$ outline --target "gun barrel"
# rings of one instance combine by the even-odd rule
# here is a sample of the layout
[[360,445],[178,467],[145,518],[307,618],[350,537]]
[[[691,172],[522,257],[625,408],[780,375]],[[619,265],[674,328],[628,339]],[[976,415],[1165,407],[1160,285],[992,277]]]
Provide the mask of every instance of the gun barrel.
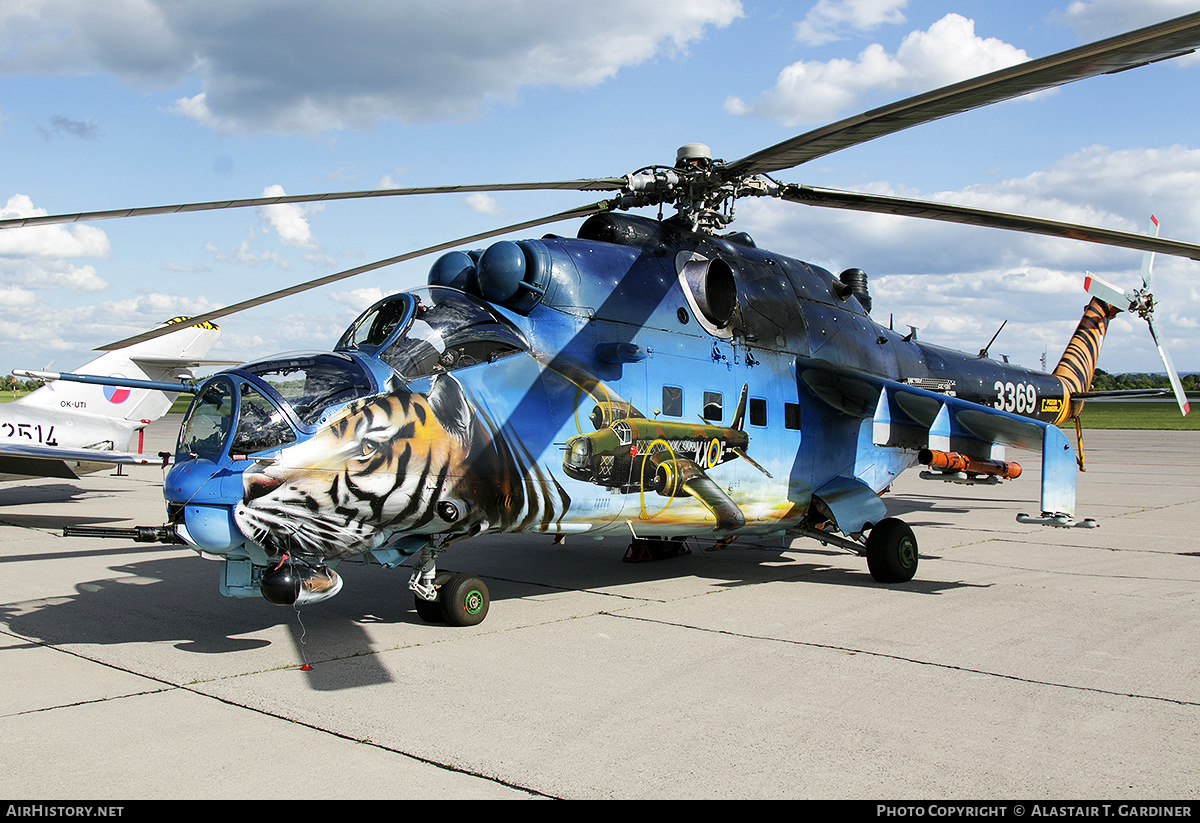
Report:
[[121,528],[86,525],[64,526],[63,537],[84,537],[125,539],[143,543],[185,543],[176,532],[174,527],[169,525],[159,526],[139,526],[127,528]]

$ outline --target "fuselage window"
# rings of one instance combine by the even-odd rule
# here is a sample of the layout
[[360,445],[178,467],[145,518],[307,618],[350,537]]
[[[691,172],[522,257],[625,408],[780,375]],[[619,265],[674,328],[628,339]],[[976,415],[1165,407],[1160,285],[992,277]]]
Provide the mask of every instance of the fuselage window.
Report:
[[703,418],[707,420],[720,421],[723,416],[723,397],[721,393],[705,391],[703,398],[704,402],[703,409]]
[[750,398],[748,405],[749,425],[763,427],[767,426],[767,404],[765,399],[761,398]]
[[795,430],[801,430],[801,412],[799,404],[791,403],[785,403],[784,412],[785,416],[784,421],[785,428]]
[[662,393],[662,414],[673,417],[681,417],[683,413],[683,388],[672,386],[663,386]]

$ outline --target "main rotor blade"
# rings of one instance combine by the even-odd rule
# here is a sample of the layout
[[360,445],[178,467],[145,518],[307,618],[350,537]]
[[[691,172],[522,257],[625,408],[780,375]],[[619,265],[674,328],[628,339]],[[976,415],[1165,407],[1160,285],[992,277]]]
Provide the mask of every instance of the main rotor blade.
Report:
[[0,220],[0,230],[54,224],[70,223],[141,216],[299,203],[431,194],[504,191],[551,190],[597,191],[620,190],[627,184],[625,178],[606,178],[565,181],[503,184],[457,185],[369,190],[298,195],[287,195],[136,208],[17,218]]
[[1200,261],[1200,245],[1135,233],[1092,227],[1040,218],[954,205],[857,192],[852,192],[795,185],[787,185],[777,195],[786,200],[808,205],[913,217],[1031,233],[1174,255]]
[[833,152],[917,125],[1002,101],[1101,74],[1118,72],[1188,53],[1200,46],[1200,12],[1197,12],[917,95],[822,127],[755,153],[725,167],[733,175],[769,173],[787,169]]
[[[221,308],[188,319],[189,326],[204,323],[357,275],[426,255],[446,250],[492,237],[519,231],[542,225],[591,215],[615,209],[614,201],[607,200],[547,216],[460,238],[332,274]],[[175,330],[176,326],[163,326],[128,338],[98,347],[96,351],[111,351],[156,338]]]

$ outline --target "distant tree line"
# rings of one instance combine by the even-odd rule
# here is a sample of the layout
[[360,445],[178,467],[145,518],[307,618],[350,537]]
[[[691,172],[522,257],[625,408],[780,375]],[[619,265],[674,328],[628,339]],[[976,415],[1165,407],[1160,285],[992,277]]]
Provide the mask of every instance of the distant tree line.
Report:
[[0,381],[0,389],[11,391],[24,392],[30,392],[39,388],[44,385],[44,381],[35,379],[20,380],[11,374],[3,377]]
[[[1170,388],[1170,382],[1165,374],[1139,373],[1110,374],[1101,369],[1096,369],[1092,389],[1097,391],[1157,388]],[[1200,392],[1200,373],[1192,373],[1179,376],[1185,392]]]

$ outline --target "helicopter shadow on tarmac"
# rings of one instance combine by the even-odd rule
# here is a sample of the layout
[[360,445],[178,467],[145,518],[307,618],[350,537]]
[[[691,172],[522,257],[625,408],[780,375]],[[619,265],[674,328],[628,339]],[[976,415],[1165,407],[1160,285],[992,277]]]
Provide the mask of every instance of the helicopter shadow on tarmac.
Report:
[[[117,663],[119,656],[103,649],[130,645],[171,643],[177,650],[199,655],[234,656],[218,673],[227,674],[229,664],[240,667],[237,656],[255,655],[251,670],[292,666],[307,662],[306,645],[337,651],[334,657],[356,656],[376,650],[362,624],[377,618],[367,614],[362,601],[354,596],[321,609],[281,610],[261,600],[230,600],[222,596],[215,585],[218,567],[176,547],[141,546],[101,551],[105,554],[145,553],[148,557],[108,566],[109,575],[77,583],[71,594],[12,600],[0,604],[0,622],[9,632],[55,648],[67,648],[86,657]],[[9,575],[17,572],[20,562],[42,563],[96,556],[97,552],[85,550],[64,556],[56,552],[40,556],[5,557]],[[357,685],[390,681],[387,672],[369,662],[356,670]],[[183,667],[190,673],[204,670],[206,664],[182,663],[177,659],[168,664],[173,672]],[[401,610],[387,610],[382,619],[403,621]],[[142,671],[172,681],[173,674]],[[186,679],[208,679],[202,675]]]
[[[488,630],[426,625],[416,614],[407,584],[410,568],[387,569],[350,562],[339,564],[338,573],[353,581],[338,598],[302,610],[273,606],[260,599],[229,599],[220,595],[215,584],[219,567],[177,547],[136,544],[103,547],[93,540],[79,539],[80,548],[64,553],[59,545],[44,553],[8,554],[0,558],[10,580],[20,576],[22,563],[83,562],[105,554],[131,558],[106,568],[111,574],[75,584],[73,594],[10,600],[0,605],[0,621],[12,633],[53,647],[108,646],[171,643],[177,650],[202,655],[258,655],[252,669],[313,664],[305,674],[310,687],[323,692],[392,681],[378,653],[386,649],[463,639]],[[852,568],[860,559],[812,541],[798,541],[799,551],[774,538],[746,539],[720,551],[708,551],[712,543],[691,540],[692,553],[676,558],[646,563],[622,563],[626,540],[612,538],[602,541],[573,539],[568,547],[522,535],[504,535],[466,544],[455,560],[478,571],[491,589],[493,610],[504,612],[506,603],[561,594],[595,595],[556,608],[551,619],[561,620],[563,607],[585,615],[693,596],[706,591],[761,584],[813,584],[868,588],[894,588],[909,594],[938,594],[970,583],[917,579],[899,587],[881,587],[865,570]],[[354,658],[353,667],[322,667],[320,663]],[[668,591],[655,583],[688,580]],[[56,516],[39,514],[44,529]],[[514,620],[529,623],[527,610]]]

